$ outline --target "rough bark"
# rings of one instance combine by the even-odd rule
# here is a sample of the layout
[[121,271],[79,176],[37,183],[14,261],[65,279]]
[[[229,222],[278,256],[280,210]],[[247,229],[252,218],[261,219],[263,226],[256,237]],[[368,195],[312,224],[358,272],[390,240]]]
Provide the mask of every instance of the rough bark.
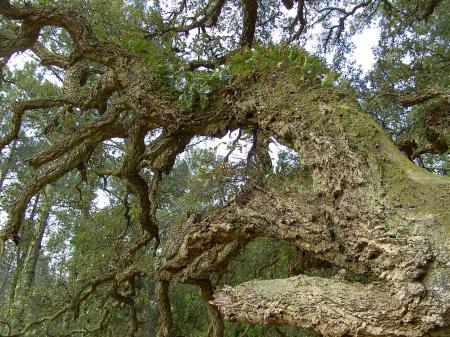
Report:
[[[140,221],[147,234],[145,243],[158,236],[158,228],[152,217],[155,206],[149,196],[148,187],[138,172],[146,165],[158,172],[169,171],[176,155],[181,152],[192,137],[200,135],[218,136],[237,128],[256,130],[298,151],[311,175],[295,174],[270,180],[250,180],[227,206],[210,213],[191,214],[164,239],[157,272],[158,282],[156,291],[161,311],[161,327],[158,336],[170,336],[172,328],[168,282],[175,281],[201,285],[211,322],[220,322],[217,309],[228,319],[257,324],[288,324],[310,328],[327,336],[422,336],[434,332],[445,334],[450,325],[450,276],[449,201],[450,183],[448,178],[434,176],[409,162],[375,123],[362,113],[358,101],[335,88],[322,86],[319,81],[304,81],[301,70],[282,66],[262,73],[254,72],[248,77],[239,76],[216,92],[209,108],[183,109],[176,105],[176,93],[163,91],[139,59],[116,46],[98,41],[86,20],[77,13],[54,7],[12,7],[8,1],[0,0],[0,13],[7,19],[24,21],[15,36],[0,42],[0,57],[9,57],[12,53],[33,48],[43,26],[58,26],[68,30],[76,48],[67,72],[79,73],[73,66],[87,60],[105,65],[110,70],[89,91],[87,96],[77,96],[69,84],[64,97],[18,104],[10,132],[0,142],[2,147],[16,139],[23,113],[36,105],[57,106],[69,103],[81,108],[96,108],[101,116],[83,129],[72,139],[71,152],[64,158],[61,143],[35,161],[36,166],[48,161],[55,164],[26,186],[11,207],[8,225],[2,232],[2,238],[19,241],[18,234],[26,207],[33,195],[71,170],[85,164],[99,143],[113,137],[127,138],[127,157],[120,171],[113,174],[124,179],[138,198],[140,205]],[[333,280],[300,275],[284,280],[251,281],[236,287],[226,287],[216,292],[211,302],[212,286],[202,284],[214,273],[222,273],[229,262],[248,242],[259,236],[267,236],[291,243],[310,256],[344,269]],[[165,129],[163,135],[145,151],[145,134],[157,128]],[[369,284],[352,282],[345,277],[346,269],[375,280]],[[122,97],[123,103],[102,109],[114,91]],[[133,121],[127,124],[119,120],[119,116],[133,110]],[[249,15],[255,11],[253,1],[244,1]],[[224,330],[219,323],[211,329],[219,337]],[[79,75],[75,81],[75,89],[84,86]],[[252,24],[244,37],[250,42]],[[124,298],[116,291],[116,297],[124,301],[133,301]]]
[[45,205],[41,211],[36,225],[34,229],[34,233],[24,259],[24,263],[21,274],[20,282],[17,286],[18,289],[16,291],[17,295],[23,298],[27,296],[31,289],[32,284],[34,280],[36,271],[36,267],[40,252],[43,238],[48,222],[50,213],[50,209],[49,205]]
[[2,265],[1,269],[3,273],[2,280],[0,288],[0,299],[6,303],[7,299],[7,288],[10,281],[11,272],[13,269],[13,264],[15,259],[15,255],[14,252],[10,252],[7,261],[5,258],[5,262]]
[[17,141],[14,141],[11,146],[11,148],[7,158],[5,160],[3,164],[3,167],[0,174],[0,191],[3,187],[3,185],[9,172],[14,161],[15,151],[16,151]]
[[31,226],[32,228],[28,244],[21,257],[21,266],[17,273],[17,278],[15,282],[13,303],[11,303],[11,313],[14,319],[17,328],[22,328],[25,323],[25,314],[27,310],[27,299],[32,289],[32,285],[35,279],[36,267],[41,250],[42,240],[48,223],[50,212],[50,205],[48,205],[46,196],[43,198],[43,206],[39,213],[37,221],[31,220]]
[[38,206],[40,198],[40,195],[37,195],[33,201],[33,205],[28,221],[29,226],[23,228],[23,232],[26,232],[25,236],[25,240],[22,241],[20,246],[17,247],[15,256],[16,264],[14,271],[11,278],[11,284],[10,288],[9,301],[11,306],[15,303],[16,299],[17,289],[18,289],[17,285],[20,283],[20,279],[24,264],[26,253],[31,243],[31,239],[33,231],[29,229],[31,229],[38,211]]
[[223,320],[221,314],[215,305],[210,302],[213,300],[213,287],[210,280],[206,280],[199,283],[198,284],[201,290],[203,300],[207,309],[209,320],[209,325],[207,333],[204,337],[224,337],[224,327]]
[[449,257],[448,220],[449,178],[437,177],[427,173],[408,162],[374,123],[361,113],[358,103],[334,90],[318,86],[306,87],[292,79],[292,74],[266,74],[262,80],[241,87],[237,99],[227,108],[253,115],[261,129],[298,151],[310,169],[312,182],[306,184],[303,178],[295,180],[291,177],[272,186],[252,186],[227,207],[211,215],[190,217],[171,237],[175,239],[165,245],[166,260],[160,274],[185,282],[203,278],[212,272],[220,272],[233,254],[255,236],[265,235],[289,242],[318,258],[360,274],[375,277],[376,281],[369,285],[351,283],[344,278],[330,280],[301,276],[286,280],[255,281],[233,288],[227,288],[217,293],[213,302],[227,318],[257,324],[289,324],[312,328],[327,336],[421,336],[449,325],[449,287],[445,280],[450,276],[448,261]]
[[160,315],[160,325],[157,333],[157,337],[169,337],[173,336],[173,319],[171,311],[169,294],[169,290],[170,282],[161,280],[156,283],[156,289],[155,289]]
[[258,6],[258,2],[254,0],[242,0],[243,12],[243,26],[241,38],[241,46],[251,48],[253,43],[256,29],[257,17]]
[[396,142],[398,147],[411,159],[415,158],[424,153],[444,154],[448,151],[450,143],[450,100],[446,98],[432,104],[434,105],[426,111],[423,117],[402,133],[398,138]]

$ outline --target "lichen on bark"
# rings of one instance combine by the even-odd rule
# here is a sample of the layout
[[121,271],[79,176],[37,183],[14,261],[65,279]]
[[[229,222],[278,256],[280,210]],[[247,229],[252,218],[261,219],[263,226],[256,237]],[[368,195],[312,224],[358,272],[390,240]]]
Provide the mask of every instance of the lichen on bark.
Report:
[[[70,104],[82,110],[94,108],[101,112],[97,119],[81,126],[78,133],[29,161],[35,168],[49,162],[47,169],[26,185],[11,206],[7,225],[1,233],[2,240],[20,241],[19,231],[28,203],[34,195],[75,168],[84,167],[97,147],[106,139],[119,137],[128,139],[124,162],[118,171],[109,174],[120,178],[137,198],[139,218],[143,236],[121,255],[122,263],[133,261],[135,252],[153,240],[162,251],[155,249],[158,260],[156,274],[161,323],[159,336],[172,336],[173,320],[170,312],[169,281],[199,285],[210,320],[209,335],[222,337],[224,333],[222,318],[256,324],[276,325],[287,324],[309,328],[327,336],[419,336],[448,331],[450,324],[450,273],[449,204],[450,179],[432,175],[410,162],[371,119],[362,112],[357,100],[347,93],[316,78],[305,78],[302,68],[282,63],[255,69],[240,76],[236,74],[213,91],[208,106],[188,108],[177,105],[176,90],[165,90],[139,57],[116,46],[99,40],[83,16],[63,8],[42,6],[12,7],[8,1],[0,0],[0,12],[6,19],[23,21],[22,31],[0,43],[0,56],[9,58],[13,53],[33,48],[43,27],[52,26],[65,28],[73,40],[76,50],[68,61],[59,63],[68,73],[64,96],[42,100],[32,100],[16,104],[10,132],[0,140],[1,148],[18,137],[23,115],[29,110],[41,107],[59,107]],[[160,238],[160,229],[155,218],[156,194],[162,174],[170,172],[175,159],[195,136],[219,136],[236,129],[257,130],[257,139],[273,138],[297,152],[309,170],[303,174],[268,179],[249,179],[233,200],[225,206],[208,212],[188,214],[182,223]],[[286,279],[251,281],[237,286],[214,290],[211,280],[214,275],[224,273],[228,264],[251,240],[264,236],[290,243],[310,257],[337,266],[342,269],[333,280],[302,274]],[[111,297],[129,309],[130,324],[128,335],[133,336],[139,324],[132,294],[134,277],[143,272],[133,266],[90,282],[70,304],[54,316],[71,309],[79,310],[80,302],[94,292],[96,287],[109,281]],[[83,61],[95,62],[109,69],[90,87],[80,78]],[[155,129],[163,129],[161,136],[146,146],[146,134]],[[150,189],[140,173],[147,166],[154,172]],[[372,280],[365,284],[346,277],[346,270]],[[130,290],[120,293],[126,281]],[[266,151],[263,147],[256,146],[255,151]]]
[[216,293],[214,301],[226,318],[256,324],[288,324],[311,328],[326,336],[422,336],[437,328],[448,326],[449,302],[449,288],[444,280],[449,278],[448,210],[443,206],[448,202],[449,178],[434,176],[408,162],[382,131],[362,113],[357,102],[336,90],[319,86],[303,86],[291,74],[265,73],[258,79],[237,83],[239,95],[229,108],[243,107],[256,113],[256,123],[264,132],[298,151],[311,172],[312,186],[291,178],[274,186],[253,186],[226,208],[200,219],[187,219],[182,226],[182,230],[171,236],[179,238],[172,245],[161,272],[181,281],[194,283],[197,278],[223,269],[213,266],[227,264],[227,255],[217,253],[231,243],[245,243],[257,236],[268,236],[292,243],[301,250],[348,270],[373,277],[376,281],[368,285],[356,284],[344,278],[329,280],[301,275],[285,280],[251,281],[240,286],[224,288]]

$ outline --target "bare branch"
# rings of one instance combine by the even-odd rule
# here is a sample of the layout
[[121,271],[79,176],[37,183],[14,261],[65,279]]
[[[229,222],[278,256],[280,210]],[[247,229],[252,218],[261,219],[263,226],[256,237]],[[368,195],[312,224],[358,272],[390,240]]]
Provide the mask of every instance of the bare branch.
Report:
[[[119,283],[115,280],[112,287],[110,292],[112,297],[120,303],[127,305],[129,309],[129,317],[130,321],[129,325],[129,329],[126,336],[129,337],[133,337],[139,328],[139,324],[137,316],[137,311],[135,306],[135,302],[132,297],[133,294],[126,295],[119,293]],[[135,275],[131,275],[128,279],[134,287],[134,279]]]
[[399,99],[400,103],[403,107],[410,107],[419,104],[423,103],[431,99],[439,97],[443,97],[450,98],[450,90],[444,89],[434,88],[430,88],[430,89],[412,94],[408,94],[400,95]]
[[52,98],[48,98],[36,99],[25,101],[18,102],[13,104],[12,109],[13,115],[11,121],[12,126],[9,132],[5,136],[0,139],[0,151],[7,145],[17,138],[19,134],[22,122],[23,115],[27,110],[40,109],[50,108],[55,107],[60,107],[66,104],[72,103],[70,97],[54,97]]
[[[356,13],[360,9],[369,6],[373,6],[373,0],[368,0],[355,5],[349,12],[341,8],[335,7],[331,7],[323,8],[320,12],[324,11],[328,13],[323,17],[327,16],[333,12],[338,12],[342,14],[339,18],[338,24],[331,26],[328,30],[328,34],[325,40],[325,47],[327,47],[334,33],[334,42],[340,42],[340,38],[345,29],[345,21],[350,17]],[[336,33],[333,32],[336,30]]]
[[103,116],[96,120],[81,126],[77,131],[73,133],[69,139],[65,139],[51,146],[49,150],[40,153],[33,157],[28,159],[27,163],[33,167],[37,168],[60,157],[70,151],[71,149],[76,147],[84,141],[92,137],[96,138],[100,136],[102,139],[106,136],[110,138],[120,136],[120,134],[116,134],[116,128],[110,128],[117,120],[121,111],[122,112],[128,107],[122,103],[118,102],[119,103],[113,103],[112,105]]
[[[40,30],[46,26],[54,26],[66,29],[74,42],[76,51],[72,58],[71,62],[76,62],[80,57],[84,57],[102,64],[113,65],[120,57],[126,55],[119,49],[98,41],[89,23],[80,14],[60,6],[24,6],[20,7],[11,5],[9,0],[0,0],[0,14],[7,19],[14,20],[21,20],[22,24],[17,35],[13,38],[4,39],[0,44],[0,57],[9,57],[14,53],[31,49],[35,44],[39,36]],[[115,54],[115,58],[111,56]]]
[[52,315],[48,316],[44,316],[39,319],[29,323],[20,331],[16,333],[11,334],[7,336],[0,336],[3,337],[18,337],[22,336],[28,332],[33,330],[34,327],[41,325],[46,322],[50,322],[56,320],[62,315],[70,310],[76,310],[77,307],[79,307],[80,303],[87,299],[90,295],[94,293],[99,286],[105,283],[112,281],[115,275],[116,274],[113,273],[97,278],[88,282],[80,288],[75,296],[72,301],[61,308],[56,312]]
[[226,163],[229,161],[229,158],[232,152],[235,150],[238,143],[241,139],[242,135],[242,129],[239,129],[238,133],[236,137],[233,141],[228,152],[224,157],[223,161]]
[[40,59],[41,64],[45,66],[55,66],[64,69],[68,67],[69,65],[69,59],[64,57],[63,55],[57,55],[52,53],[48,50],[40,43],[36,42],[34,45],[31,49],[36,56]]
[[256,0],[242,0],[243,9],[244,13],[243,20],[243,26],[241,36],[240,45],[246,47],[251,48],[253,44],[254,39],[257,19],[258,3]]
[[47,185],[54,182],[71,170],[76,168],[82,163],[86,162],[98,144],[103,139],[94,137],[87,140],[82,144],[73,150],[65,160],[56,164],[29,182],[22,190],[15,202],[11,205],[9,215],[7,226],[1,231],[0,236],[3,241],[10,239],[18,244],[20,239],[18,233],[22,223],[22,219],[29,201],[34,195]]
[[183,20],[183,22],[188,21],[191,23],[174,26],[174,23],[180,14],[183,12],[186,5],[185,1],[183,1],[180,9],[176,12],[172,13],[171,18],[167,26],[161,30],[156,31],[151,33],[145,31],[145,35],[150,39],[157,37],[160,37],[166,34],[171,32],[188,34],[191,30],[196,29],[200,29],[211,28],[216,26],[221,13],[224,6],[227,0],[210,0],[206,7],[198,12],[194,17],[188,18]]
[[296,16],[290,25],[289,30],[293,31],[295,27],[298,23],[300,23],[300,27],[298,29],[292,36],[289,41],[292,41],[297,40],[305,30],[307,26],[306,8],[305,4],[305,0],[299,0],[297,6],[297,12]]

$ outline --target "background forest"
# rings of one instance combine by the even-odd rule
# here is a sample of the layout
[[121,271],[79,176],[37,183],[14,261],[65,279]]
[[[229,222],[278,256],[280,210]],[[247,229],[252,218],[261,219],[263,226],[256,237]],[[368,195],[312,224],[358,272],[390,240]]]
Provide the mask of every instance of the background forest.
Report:
[[[179,106],[191,109],[208,105],[210,94],[236,76],[251,76],[255,69],[262,72],[269,68],[298,67],[307,81],[316,82],[324,87],[333,86],[357,98],[364,112],[377,122],[412,162],[438,175],[449,175],[449,134],[441,131],[449,129],[450,1],[325,1],[258,0],[258,19],[252,40],[245,42],[240,32],[245,11],[238,0],[225,1],[219,18],[214,15],[215,1],[187,0],[181,2],[100,0],[52,1],[15,1],[19,4],[56,4],[82,12],[93,26],[99,39],[114,43],[143,58],[161,87],[176,88]],[[132,249],[141,236],[139,199],[116,174],[127,159],[127,139],[114,138],[105,141],[92,152],[90,160],[41,190],[29,202],[20,232],[20,245],[7,240],[0,261],[0,336],[17,336],[10,331],[22,331],[24,336],[126,336],[130,329],[129,323],[136,318],[140,325],[132,336],[156,336],[160,317],[155,291],[155,271],[159,249],[154,242]],[[256,150],[258,134],[251,130],[230,131],[222,140],[199,136],[191,139],[184,152],[176,157],[172,170],[162,173],[144,167],[139,174],[150,188],[159,174],[158,189],[149,189],[156,201],[155,215],[161,238],[193,214],[203,214],[228,204],[248,181],[254,179],[276,187],[280,177],[309,177],[309,169],[297,153],[269,138],[260,141],[270,148],[270,158],[265,158]],[[65,106],[28,111],[18,137],[3,148],[0,159],[0,225],[6,226],[9,207],[15,197],[37,174],[31,159],[46,151],[50,145],[70,137],[96,114],[95,108],[82,113],[79,109]],[[0,93],[0,136],[8,135],[12,102],[60,95],[66,74],[57,66],[43,62],[41,47],[58,55],[69,54],[74,48],[66,30],[48,26],[43,29],[37,48],[22,54],[23,66],[14,67],[15,58],[3,59]],[[294,246],[271,238],[259,238],[246,245],[220,275],[215,275],[211,281],[214,288],[239,284],[247,280],[283,278],[299,274],[335,277],[340,268],[326,263],[313,263]],[[173,282],[169,288],[176,336],[191,337],[204,336],[208,328],[207,314],[199,287]],[[225,322],[225,337],[288,336],[316,336],[313,332],[285,326],[276,327]],[[372,29],[380,33],[379,44],[374,48],[375,62],[369,71],[364,72],[355,65],[352,37],[366,29]],[[87,63],[94,76],[87,83],[106,71],[102,65]],[[0,30],[14,29],[15,24],[0,17]],[[157,129],[145,135],[148,143],[160,136],[163,130]],[[120,276],[132,272],[134,277],[121,284]],[[371,280],[349,274],[363,283]],[[307,10],[299,9],[301,3]]]

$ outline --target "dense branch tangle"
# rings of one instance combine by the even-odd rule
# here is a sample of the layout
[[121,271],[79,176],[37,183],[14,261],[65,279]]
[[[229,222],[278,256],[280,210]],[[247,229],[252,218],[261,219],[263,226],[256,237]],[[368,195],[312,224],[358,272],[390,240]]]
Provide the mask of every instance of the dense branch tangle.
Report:
[[[121,257],[121,271],[112,273],[84,288],[71,304],[54,314],[76,309],[81,301],[94,292],[97,282],[111,284],[109,296],[128,307],[131,321],[127,335],[133,336],[139,327],[133,297],[134,277],[146,272],[130,265],[137,251],[159,237],[159,228],[155,217],[156,193],[162,174],[170,172],[176,157],[196,135],[219,136],[238,128],[257,131],[256,136],[273,137],[300,153],[310,171],[306,177],[300,174],[272,181],[249,180],[235,199],[226,206],[211,213],[188,215],[182,225],[164,237],[157,272],[157,295],[161,312],[160,336],[171,336],[172,322],[167,284],[173,281],[195,284],[200,287],[210,321],[209,335],[223,337],[223,318],[256,324],[289,325],[311,328],[327,336],[419,336],[450,326],[450,291],[446,282],[450,276],[448,262],[450,258],[448,231],[448,179],[431,175],[416,167],[404,157],[381,130],[361,112],[358,103],[336,89],[302,80],[297,70],[286,67],[236,78],[217,90],[208,107],[195,109],[182,108],[176,104],[176,92],[159,87],[155,78],[139,57],[115,45],[99,41],[87,21],[78,13],[59,7],[12,7],[8,1],[0,0],[0,14],[6,19],[20,21],[21,29],[0,42],[0,56],[8,60],[14,53],[30,49],[45,63],[65,69],[64,96],[19,102],[12,107],[11,131],[2,138],[0,144],[4,147],[18,137],[24,114],[33,109],[68,106],[86,113],[93,110],[95,118],[78,128],[69,139],[58,141],[43,153],[29,159],[29,164],[42,172],[23,189],[11,207],[7,226],[2,231],[2,240],[20,241],[18,235],[28,203],[34,195],[75,168],[85,167],[96,148],[106,140],[117,137],[126,139],[125,159],[120,169],[112,174],[122,179],[139,202],[139,219],[143,234]],[[210,277],[224,272],[228,263],[248,242],[259,236],[267,236],[288,242],[314,257],[376,280],[368,286],[346,280],[345,270],[333,280],[299,275],[291,279],[256,281],[214,292]],[[68,58],[48,54],[37,42],[40,30],[48,26],[63,28],[69,32],[75,49]],[[256,21],[257,1],[243,1],[245,21],[241,45],[252,46]],[[214,22],[223,3],[219,1],[206,16],[195,24]],[[89,62],[106,68],[91,85],[87,79],[91,76]],[[145,135],[155,129],[163,129],[161,135],[148,146]],[[150,189],[141,173],[146,166],[153,170],[153,180]],[[128,292],[120,291],[124,283],[128,284]]]
[[[48,7],[33,7],[14,8],[6,1],[1,1],[0,12],[6,19],[23,20],[19,34],[9,34],[7,39],[2,40],[0,55],[7,59],[15,52],[31,49],[40,59],[42,64],[55,66],[66,70],[62,97],[35,99],[28,101],[18,102],[12,106],[11,130],[0,141],[2,149],[18,137],[24,116],[29,110],[55,107],[72,112],[76,109],[85,114],[91,114],[94,108],[96,118],[77,128],[68,140],[63,136],[47,150],[29,159],[28,163],[35,168],[41,168],[41,172],[25,186],[21,194],[11,206],[8,225],[2,232],[2,240],[9,238],[19,243],[18,235],[26,208],[31,198],[47,185],[54,182],[73,169],[85,167],[96,148],[101,142],[116,137],[131,139],[126,159],[122,168],[116,175],[125,179],[139,198],[141,209],[141,226],[147,233],[126,251],[121,252],[123,263],[119,263],[118,272],[124,273],[135,258],[136,252],[149,243],[159,233],[152,220],[155,207],[155,191],[159,174],[155,173],[154,186],[150,192],[146,189],[146,183],[139,175],[138,165],[143,154],[144,137],[148,131],[161,126],[157,122],[142,120],[136,127],[132,127],[134,120],[127,117],[131,114],[146,114],[137,106],[132,106],[127,102],[134,101],[117,92],[123,87],[116,77],[128,78],[127,74],[113,69],[117,66],[123,70],[131,66],[128,54],[111,46],[98,42],[92,32],[91,28],[79,14],[63,9]],[[81,302],[95,292],[98,285],[113,282],[110,294],[113,299],[128,306],[130,311],[131,322],[128,335],[133,337],[139,326],[136,316],[136,309],[132,298],[133,294],[123,294],[119,289],[124,282],[132,285],[135,277],[145,272],[138,270],[125,277],[116,277],[115,273],[101,279],[89,282],[90,290],[75,296],[72,303],[59,310],[53,315],[30,323],[13,335],[21,335],[39,324],[56,319],[68,310],[74,311],[75,318]],[[47,26],[65,28],[73,38],[75,49],[71,57],[66,58],[60,55],[53,55],[37,42],[40,30]],[[106,65],[107,69],[94,79],[94,84],[87,84],[91,74],[90,62]],[[168,157],[174,157],[170,149],[164,148],[156,157],[169,153]],[[164,163],[159,169],[169,170],[170,163]]]

